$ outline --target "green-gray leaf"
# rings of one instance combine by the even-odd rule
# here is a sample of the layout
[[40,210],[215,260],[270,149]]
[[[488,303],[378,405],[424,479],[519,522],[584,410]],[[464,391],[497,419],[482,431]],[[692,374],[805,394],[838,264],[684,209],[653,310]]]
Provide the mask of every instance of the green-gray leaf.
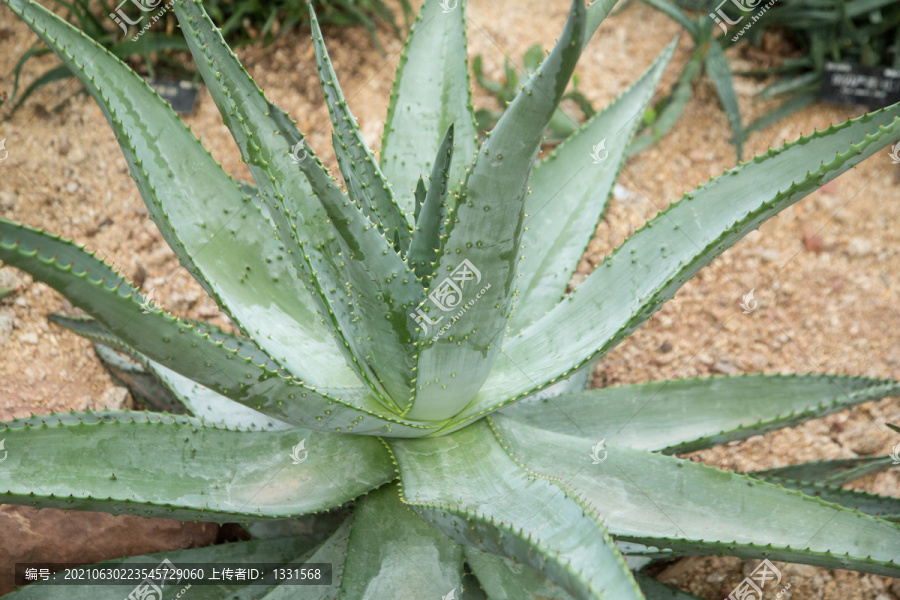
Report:
[[641,449],[660,450],[668,454],[689,452],[795,425],[860,404],[900,393],[900,383],[894,381],[835,375],[751,375],[682,379],[612,387],[562,395],[549,399],[532,399],[505,408],[503,414],[541,428],[594,440],[606,439],[610,442]]
[[[10,429],[3,432],[8,457],[0,474],[0,500],[6,503],[181,519],[223,522],[292,516],[330,509],[395,478],[389,454],[378,440],[367,436],[340,436],[299,429],[277,432],[235,432],[196,424],[164,422],[163,416],[150,414],[145,422],[106,422],[48,425]],[[333,470],[339,463],[340,476]]]
[[406,314],[420,302],[424,292],[393,247],[337,185],[287,115],[268,100],[233,54],[200,3],[178,0],[175,11],[199,69],[258,186],[282,240],[287,246],[295,268],[313,294],[351,365],[388,408],[395,411],[409,403],[412,387],[413,354],[411,321]]
[[623,244],[554,309],[518,337],[508,340],[476,400],[453,421],[459,425],[518,397],[530,394],[598,358],[634,331],[698,271],[764,221],[872,155],[900,139],[900,103],[808,136],[736,167],[690,193],[651,220]]
[[409,508],[400,502],[398,485],[390,484],[370,493],[359,501],[355,512],[341,586],[341,598],[360,600],[419,600],[423,598],[443,596],[453,590],[462,589],[464,572],[462,548],[439,531],[430,527]]
[[579,495],[597,518],[603,520],[617,539],[688,553],[703,554],[728,554],[748,558],[769,558],[832,568],[847,568],[889,576],[900,574],[896,560],[900,553],[900,525],[773,485],[745,475],[722,471],[705,465],[623,446],[607,445],[601,461],[592,458],[593,441],[538,429],[502,416],[488,418],[516,460],[539,476],[561,481],[566,492]]
[[[233,348],[211,327],[183,322],[155,308],[113,269],[73,243],[28,227],[0,219],[0,260],[27,271],[37,279],[64,293],[72,303],[88,312],[113,335],[138,352],[229,398],[274,418],[313,429],[341,430],[375,434],[392,430],[422,436],[425,431],[412,423],[382,415],[383,409],[371,395],[359,395],[355,389],[334,390],[336,395],[331,397],[326,389],[321,392],[270,368],[264,353],[246,339]],[[362,422],[366,416],[375,417]]]
[[454,209],[448,214],[447,235],[437,261],[427,304],[436,305],[435,296],[464,267],[482,276],[470,278],[464,288],[456,288],[455,304],[444,311],[440,306],[430,306],[431,319],[444,312],[444,336],[420,331],[415,400],[408,416],[417,419],[446,419],[458,413],[478,392],[500,350],[516,283],[516,267],[520,254],[527,182],[546,128],[564,93],[581,52],[586,20],[585,0],[573,0],[566,26],[557,43],[506,110],[482,147]]
[[446,131],[453,124],[456,130],[456,159],[451,167],[449,178],[451,188],[465,178],[466,168],[474,158],[477,146],[475,121],[469,84],[466,27],[466,0],[460,0],[451,11],[443,11],[441,0],[425,0],[410,32],[395,77],[382,141],[381,162],[382,168],[393,188],[401,208],[410,217],[414,211],[413,191],[420,176],[427,174],[432,166],[429,160],[436,155]]
[[[447,200],[449,169],[452,163],[453,151],[454,129],[452,125],[448,129],[438,151],[431,173],[429,186],[420,206],[416,211],[416,224],[406,261],[415,271],[417,276],[426,283],[431,277],[441,238],[445,230],[445,221],[447,213]],[[420,178],[420,185],[424,184]]]
[[578,600],[641,600],[641,595],[621,556],[600,522],[587,516],[580,499],[569,495],[555,483],[533,476],[514,462],[498,442],[485,422],[481,421],[450,435],[414,441],[400,440],[390,442],[401,477],[404,502],[409,503],[422,518],[461,543],[506,556],[540,570]]
[[538,164],[529,181],[530,192],[526,199],[525,231],[523,235],[524,256],[518,267],[517,296],[509,324],[510,331],[517,333],[544,315],[562,299],[577,265],[596,230],[596,226],[605,211],[614,184],[624,163],[625,154],[634,132],[674,50],[673,41],[635,83]]
[[[282,246],[275,237],[265,211],[243,193],[160,96],[122,62],[90,38],[38,4],[23,0],[4,0],[64,62],[96,100],[113,129],[151,217],[183,265],[245,331],[255,336],[284,367],[297,377],[318,384],[353,386],[356,382],[302,284],[294,278]],[[237,268],[242,276],[233,277]]]
[[729,122],[732,132],[732,142],[735,147],[738,161],[742,160],[742,151],[744,131],[741,121],[740,109],[738,103],[731,71],[723,50],[717,40],[711,40],[704,62],[706,73],[712,82]]
[[339,141],[334,144],[336,151],[340,148],[344,157],[341,169],[352,195],[364,213],[380,230],[392,237],[396,231],[403,251],[409,247],[411,237],[409,225],[395,199],[391,188],[382,173],[371,151],[365,143],[356,120],[348,106],[327,51],[312,3],[309,8],[313,41],[321,85],[329,110],[336,137]]

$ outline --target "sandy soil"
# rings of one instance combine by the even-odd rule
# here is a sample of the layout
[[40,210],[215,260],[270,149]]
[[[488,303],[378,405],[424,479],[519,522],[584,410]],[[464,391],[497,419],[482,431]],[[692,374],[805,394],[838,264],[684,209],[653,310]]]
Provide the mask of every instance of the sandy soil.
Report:
[[[900,240],[899,167],[883,152],[761,227],[688,283],[658,315],[612,353],[595,371],[597,386],[720,373],[769,372],[829,372],[900,378]],[[133,278],[142,278],[163,306],[179,315],[209,319],[225,326],[215,306],[181,267],[150,221],[113,136],[94,102],[79,97],[60,114],[46,115],[44,109],[76,84],[48,87],[10,122],[0,124],[0,139],[7,138],[8,160],[1,165],[0,214],[70,237],[107,257]],[[0,270],[0,285],[23,285],[23,292],[0,303],[0,420],[36,413],[112,405],[121,402],[87,342],[48,324],[46,314],[69,307],[63,297],[7,267]],[[629,191],[614,200],[578,272],[585,274],[649,216],[735,162],[728,126],[708,83],[703,83],[669,137],[629,162],[619,182]],[[897,440],[883,424],[900,422],[900,401],[895,399],[865,405],[802,426],[697,454],[698,459],[727,469],[753,470],[815,459],[885,454]],[[667,18],[637,2],[607,22],[585,53],[578,70],[581,90],[599,107],[613,98],[645,68],[679,30]],[[296,33],[268,48],[252,47],[238,53],[261,87],[296,119],[327,164],[334,165],[328,118],[316,76],[312,46],[305,33]],[[523,52],[535,42],[549,49],[562,26],[568,4],[565,0],[474,0],[470,7],[470,54],[483,54],[487,74],[501,77],[504,55],[519,66]],[[401,43],[384,34],[385,56],[379,56],[364,29],[326,30],[329,48],[350,103],[371,146],[377,148]],[[814,600],[900,600],[900,585],[881,577],[792,565],[790,597]],[[741,578],[742,560],[704,558],[684,560],[667,570],[665,578],[709,600],[723,598]],[[859,113],[845,107],[817,105],[749,138],[745,158]],[[249,175],[205,90],[196,111],[185,121],[230,173],[249,180]],[[0,22],[0,56],[18,56],[35,37],[4,10]],[[900,479],[896,470],[859,481],[856,488],[897,496]],[[746,120],[766,109],[751,99],[761,84],[741,80],[737,86]],[[683,38],[663,81],[669,86],[686,62],[692,47]],[[773,57],[738,50],[729,56],[734,67],[754,65]],[[757,310],[744,316],[737,303],[753,287],[759,302]],[[55,61],[48,57],[35,61],[25,75],[26,82]],[[492,98],[476,89],[475,105],[493,107]]]

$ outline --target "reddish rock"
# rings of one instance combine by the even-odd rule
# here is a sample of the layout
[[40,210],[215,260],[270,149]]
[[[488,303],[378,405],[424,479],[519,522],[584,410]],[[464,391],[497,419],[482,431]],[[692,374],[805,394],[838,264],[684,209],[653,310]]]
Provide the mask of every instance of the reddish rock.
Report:
[[0,509],[0,558],[0,596],[13,591],[14,564],[28,562],[67,562],[87,564],[120,557],[210,545],[216,540],[219,526],[213,523],[183,523],[168,519],[147,519],[125,515],[116,517],[106,513],[71,511],[67,512],[59,509],[44,509],[39,511],[31,507],[2,505]]

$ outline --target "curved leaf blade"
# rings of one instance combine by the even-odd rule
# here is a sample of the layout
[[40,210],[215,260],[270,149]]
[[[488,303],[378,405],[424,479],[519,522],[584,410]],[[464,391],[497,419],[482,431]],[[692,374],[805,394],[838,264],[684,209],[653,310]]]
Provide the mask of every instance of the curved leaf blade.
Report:
[[466,548],[466,560],[490,600],[572,600],[572,596],[549,579],[532,568],[497,555],[478,551],[473,548]]
[[705,70],[715,89],[718,97],[728,119],[732,132],[732,142],[735,147],[738,161],[742,160],[742,151],[745,132],[743,126],[732,74],[723,50],[717,40],[713,39],[710,43],[704,61]]
[[[389,442],[398,466],[402,489],[401,500],[409,505],[424,519],[460,543],[512,558],[542,571],[575,598],[581,600],[643,600],[620,554],[600,523],[585,515],[585,507],[558,486],[545,479],[535,478],[518,466],[500,445],[485,422],[480,422],[447,436],[413,441],[399,440]],[[446,473],[454,473],[453,479],[446,477]]]
[[647,600],[703,600],[697,596],[661,582],[647,575],[640,573],[636,573],[635,577],[639,585]]
[[540,428],[593,440],[606,439],[612,443],[669,454],[690,452],[792,426],[866,402],[900,394],[900,382],[860,377],[832,375],[751,375],[681,379],[604,388],[517,403],[504,409],[503,414]]
[[329,538],[314,550],[301,559],[296,561],[298,567],[305,563],[329,563],[334,566],[332,586],[282,584],[263,596],[257,597],[263,600],[336,600],[339,593],[338,589],[344,572],[344,564],[353,517],[349,517]]
[[661,53],[636,82],[559,146],[536,166],[529,181],[530,192],[525,201],[525,230],[522,240],[524,255],[518,266],[517,298],[509,322],[510,331],[517,333],[540,318],[560,301],[565,294],[572,276],[605,211],[615,182],[623,166],[627,148],[674,50],[674,41]]
[[[453,420],[453,428],[572,374],[619,343],[645,321],[693,275],[761,223],[870,156],[900,140],[900,103],[814,134],[757,157],[712,180],[657,215],[616,250],[583,283],[541,320],[504,344],[504,350],[471,406]],[[807,174],[795,182],[797,172]]]
[[618,539],[676,551],[703,554],[723,554],[803,563],[830,568],[846,568],[889,576],[900,573],[896,560],[900,553],[900,525],[772,485],[749,476],[723,471],[698,463],[622,446],[607,446],[605,459],[593,465],[590,441],[534,428],[502,416],[490,417],[501,440],[524,466],[541,476],[566,481],[561,486],[582,498],[593,514],[607,523],[610,531]]
[[413,359],[412,332],[407,313],[418,304],[424,292],[395,250],[335,182],[287,115],[265,97],[225,42],[199,2],[178,0],[174,9],[200,71],[259,188],[283,242],[292,246],[289,251],[295,269],[313,293],[348,361],[389,410],[399,411],[411,397]]
[[362,136],[355,118],[349,109],[324,43],[323,37],[312,3],[309,7],[313,42],[321,85],[329,110],[336,137],[342,142],[333,146],[345,149],[345,164],[342,171],[355,200],[368,218],[388,237],[398,236],[401,248],[404,252],[409,246],[411,237],[408,221],[401,211],[390,187]]
[[546,128],[564,93],[581,52],[586,24],[585,0],[573,0],[565,28],[557,43],[506,110],[481,148],[456,204],[448,216],[447,234],[435,267],[433,280],[438,283],[428,297],[433,300],[435,292],[441,293],[446,278],[452,278],[462,266],[487,274],[490,279],[481,283],[481,290],[475,295],[478,284],[456,296],[458,310],[442,336],[423,331],[419,333],[415,400],[408,414],[411,418],[440,420],[454,416],[475,397],[499,352],[516,285],[516,266],[520,255],[528,178]]
[[754,472],[749,474],[771,481],[786,482],[792,480],[801,480],[839,486],[868,475],[881,472],[893,466],[894,462],[891,456],[881,456],[879,457],[868,457],[814,461]]
[[[161,418],[156,422],[107,422],[47,425],[4,430],[8,456],[0,475],[0,498],[4,503],[162,517],[223,522],[294,516],[330,509],[395,478],[389,454],[378,440],[361,436],[339,436],[298,429],[280,432],[235,432],[201,425],[163,422],[164,415],[147,415]],[[336,460],[345,475],[337,478],[332,470]],[[160,460],[160,457],[181,455],[184,460]],[[305,455],[294,450],[304,440]],[[295,465],[296,455],[304,460]]]
[[[417,275],[426,285],[432,274],[441,238],[445,231],[446,219],[448,207],[447,199],[449,168],[452,163],[454,132],[452,124],[444,136],[432,169],[429,186],[420,206],[416,211],[416,224],[406,261],[415,271]],[[420,178],[420,186],[425,184]]]
[[835,503],[850,509],[891,521],[900,521],[900,498],[869,493],[861,490],[847,489],[810,481],[775,479],[764,477],[760,479],[779,485],[786,489],[795,490],[805,495],[819,498],[827,502]]
[[271,363],[259,349],[248,340],[232,348],[211,328],[183,322],[155,308],[113,269],[72,243],[28,227],[0,219],[0,260],[29,272],[32,276],[65,294],[73,304],[87,311],[113,334],[135,350],[222,395],[271,417],[304,427],[375,434],[394,432],[399,435],[423,435],[428,428],[380,414],[384,411],[371,395],[358,395],[358,389],[317,390],[269,368]]
[[383,172],[392,185],[400,206],[407,218],[414,213],[414,191],[419,177],[429,172],[433,165],[424,161],[436,156],[446,131],[453,124],[456,129],[456,160],[451,167],[449,178],[452,187],[465,178],[466,168],[474,158],[477,146],[475,122],[468,71],[465,0],[460,0],[455,8],[445,12],[441,0],[425,0],[406,41],[394,81],[384,130],[380,160]]
[[[4,0],[52,49],[92,95],[115,133],[148,211],[167,242],[190,273],[245,331],[257,338],[279,362],[295,376],[315,383],[342,386],[355,386],[355,379],[311,302],[309,294],[293,276],[283,248],[275,238],[265,211],[244,194],[159,95],[114,55],[70,25],[35,2],[23,0]],[[232,276],[240,267],[242,278]]]
[[351,530],[341,586],[341,597],[363,600],[414,600],[446,594],[453,590],[462,590],[464,573],[462,548],[442,533],[430,527],[409,508],[399,501],[397,485],[391,484],[369,493],[357,505]]

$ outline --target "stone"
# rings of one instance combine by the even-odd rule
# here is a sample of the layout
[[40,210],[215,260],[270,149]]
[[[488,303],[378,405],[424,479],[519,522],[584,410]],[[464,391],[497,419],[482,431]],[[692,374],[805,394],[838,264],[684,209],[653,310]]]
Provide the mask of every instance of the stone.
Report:
[[7,309],[0,310],[0,346],[4,345],[9,339],[15,326],[15,317],[13,312]]
[[35,345],[39,344],[39,339],[37,334],[33,332],[28,332],[23,334],[20,338],[22,342]]
[[127,389],[120,386],[111,386],[104,391],[101,397],[100,402],[103,407],[109,410],[124,410],[132,408],[131,398]]
[[855,237],[849,240],[845,249],[845,252],[848,256],[857,258],[866,256],[872,254],[874,249],[872,242],[863,238]]
[[126,515],[115,517],[109,514],[96,512],[65,511],[58,509],[36,509],[24,506],[2,505],[0,509],[0,556],[5,557],[0,563],[0,596],[13,590],[13,570],[16,563],[66,562],[86,564],[127,556],[206,546],[215,542],[220,527],[213,523],[181,523],[175,520],[156,518],[148,519]]

